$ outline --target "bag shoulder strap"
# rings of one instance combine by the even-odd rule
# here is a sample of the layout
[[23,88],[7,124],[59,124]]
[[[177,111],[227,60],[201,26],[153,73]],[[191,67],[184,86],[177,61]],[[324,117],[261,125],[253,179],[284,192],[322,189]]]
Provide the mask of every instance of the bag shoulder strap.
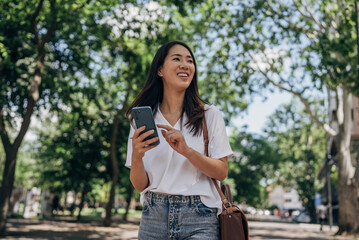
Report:
[[230,188],[228,184],[223,184],[222,186],[221,184],[221,189],[224,194],[229,202],[233,204],[233,200]]
[[[232,208],[232,197],[230,189],[228,185],[226,184],[222,185],[223,193],[215,179],[211,178],[221,198],[223,206],[224,210],[225,211],[229,212],[238,211],[241,213],[242,219],[243,229],[245,236],[245,240],[249,240],[248,222],[244,213],[241,209],[236,206],[234,206],[234,204]],[[203,135],[205,146],[205,151],[207,157],[208,155],[208,143],[209,143],[207,126],[206,122],[205,115],[203,117]],[[224,194],[227,194],[229,201],[227,199]]]
[[[221,190],[216,180],[212,178],[211,179],[215,186],[221,198],[223,206],[226,208],[231,206],[232,205],[230,201],[228,201],[224,194]],[[208,145],[209,143],[207,126],[206,122],[205,113],[203,116],[203,135],[205,147],[205,153],[207,157],[208,155]],[[227,194],[230,194],[230,191],[228,191]]]

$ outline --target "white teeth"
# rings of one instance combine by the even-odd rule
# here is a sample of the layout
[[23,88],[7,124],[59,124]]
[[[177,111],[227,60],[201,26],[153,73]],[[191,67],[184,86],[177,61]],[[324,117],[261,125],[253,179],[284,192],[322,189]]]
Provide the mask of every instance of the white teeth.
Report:
[[183,77],[188,77],[188,74],[178,74],[178,76]]

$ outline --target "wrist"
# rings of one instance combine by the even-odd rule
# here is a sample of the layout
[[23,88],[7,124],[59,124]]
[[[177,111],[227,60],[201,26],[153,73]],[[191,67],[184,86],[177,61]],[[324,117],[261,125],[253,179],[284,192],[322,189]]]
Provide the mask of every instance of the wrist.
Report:
[[132,165],[143,165],[143,161],[141,157],[132,157]]
[[183,156],[184,156],[188,159],[193,155],[194,151],[191,147],[188,147],[183,154]]

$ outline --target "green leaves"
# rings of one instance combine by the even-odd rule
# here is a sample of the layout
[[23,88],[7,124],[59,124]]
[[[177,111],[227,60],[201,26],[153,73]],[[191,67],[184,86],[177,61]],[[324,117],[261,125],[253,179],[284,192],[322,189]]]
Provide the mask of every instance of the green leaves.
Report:
[[[189,34],[194,29],[183,26],[191,21],[182,16],[200,0],[192,3],[180,1],[173,4],[167,1],[163,4],[133,1],[72,1],[2,1],[0,11],[0,77],[1,81],[0,94],[0,106],[6,113],[7,125],[15,129],[18,122],[24,115],[28,101],[30,83],[34,80],[35,68],[41,63],[43,67],[41,71],[40,98],[35,107],[35,113],[39,119],[47,118],[52,119],[46,122],[49,128],[44,132],[40,131],[41,139],[39,148],[41,172],[40,185],[53,190],[73,190],[78,191],[86,184],[95,182],[108,181],[111,174],[109,147],[113,120],[118,113],[121,118],[116,148],[122,170],[126,147],[129,123],[118,110],[126,108],[144,83],[150,63],[157,48],[165,42],[175,39],[190,39]],[[128,182],[128,176],[123,174],[122,182]]]
[[[313,214],[315,213],[314,200],[314,193],[318,191],[318,184],[316,180],[320,165],[324,157],[326,150],[327,139],[325,135],[324,130],[316,126],[312,119],[298,106],[298,102],[293,101],[289,104],[280,106],[268,120],[267,137],[277,148],[282,160],[279,165],[278,172],[274,182],[283,186],[296,188],[306,210]],[[325,110],[321,104],[311,103],[317,106],[316,110],[318,115],[325,116]]]
[[235,186],[234,187],[237,193],[234,197],[235,201],[241,202],[245,202],[251,206],[264,208],[268,207],[268,203],[263,200],[268,198],[267,197],[265,189],[266,185],[274,176],[276,170],[281,160],[281,155],[277,152],[274,144],[272,144],[263,137],[249,134],[244,132],[236,132],[230,137],[230,142],[234,152],[234,155],[229,162],[229,169],[228,178],[232,181]]

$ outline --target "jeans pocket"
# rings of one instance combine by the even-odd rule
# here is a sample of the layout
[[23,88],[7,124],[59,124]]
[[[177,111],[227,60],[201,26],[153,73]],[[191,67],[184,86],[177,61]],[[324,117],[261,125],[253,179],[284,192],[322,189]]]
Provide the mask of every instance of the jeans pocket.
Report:
[[142,214],[147,213],[148,212],[150,208],[147,198],[145,198],[143,202]]
[[216,215],[218,210],[216,209],[218,208],[212,208],[208,207],[201,202],[201,203],[198,204],[196,208],[196,212],[200,215],[205,216]]

